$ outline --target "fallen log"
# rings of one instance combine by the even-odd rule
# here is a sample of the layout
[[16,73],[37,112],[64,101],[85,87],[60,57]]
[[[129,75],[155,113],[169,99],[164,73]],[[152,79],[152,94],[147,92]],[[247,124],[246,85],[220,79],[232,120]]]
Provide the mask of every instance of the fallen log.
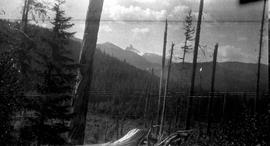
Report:
[[190,135],[192,131],[193,130],[181,130],[177,131],[168,136],[158,144],[155,146],[165,146],[174,145],[178,145],[182,143],[187,140],[187,139]]
[[113,142],[110,142],[101,144],[87,145],[90,146],[138,146],[142,141],[143,139],[144,141],[146,134],[147,136],[148,130],[137,129],[133,129],[131,130],[125,135],[121,138]]
[[96,144],[86,145],[89,146],[140,146],[148,145],[149,142],[154,143],[154,146],[161,146],[176,145],[185,141],[190,135],[192,131],[193,130],[180,130],[175,132],[168,136],[163,140],[159,143],[155,143],[158,141],[157,140],[149,136],[150,135],[149,130],[151,133],[151,129],[148,130],[144,129],[133,129],[130,131],[125,135],[121,138],[113,142],[111,142],[100,144]]

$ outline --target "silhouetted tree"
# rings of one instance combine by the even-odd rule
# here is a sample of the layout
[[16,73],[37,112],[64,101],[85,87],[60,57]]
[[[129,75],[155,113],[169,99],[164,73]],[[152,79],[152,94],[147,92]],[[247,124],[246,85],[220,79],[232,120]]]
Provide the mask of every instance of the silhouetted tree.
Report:
[[194,46],[193,63],[192,71],[191,82],[190,91],[190,95],[187,109],[186,125],[186,129],[189,129],[190,127],[192,106],[193,104],[193,97],[191,96],[194,96],[195,82],[196,73],[197,63],[198,52],[200,41],[201,24],[202,20],[203,10],[204,4],[204,0],[200,0],[199,13],[198,17],[198,21],[196,29],[195,41]]
[[91,86],[93,70],[93,63],[94,59],[93,59],[96,48],[97,39],[100,21],[103,4],[104,0],[90,0],[87,14],[86,18],[85,29],[82,46],[82,49],[80,57],[80,63],[81,67],[79,71],[80,80],[77,85],[78,87],[76,90],[76,95],[74,101],[74,114],[76,115],[72,121],[72,132],[70,133],[70,137],[73,142],[73,144],[83,144],[84,140],[86,123],[86,118],[88,107],[89,91]]
[[182,60],[183,65],[185,63],[186,53],[190,53],[191,49],[192,51],[192,46],[191,44],[194,39],[193,34],[194,36],[195,31],[195,27],[193,25],[193,20],[192,11],[190,10],[185,18],[185,20],[183,24],[184,27],[183,28],[185,32],[184,31],[185,39],[184,46],[180,48],[184,49],[183,50],[183,57],[181,58]]
[[18,70],[15,65],[15,61],[13,58],[12,50],[10,49],[14,46],[8,42],[8,39],[6,34],[1,31],[0,34],[0,120],[0,145],[10,145],[14,144],[15,140],[15,139],[12,134],[13,131],[12,118],[15,114],[15,113],[21,109],[21,107],[19,104],[20,96],[19,96],[22,90],[19,78],[19,74]]
[[44,1],[32,0],[24,0],[24,4],[22,12],[21,29],[22,31],[26,33],[27,32],[27,28],[29,19],[29,14],[31,14],[32,19],[37,22],[36,16],[41,17],[43,21],[47,15],[47,9],[48,11],[47,5]]
[[66,46],[70,40],[74,33],[68,32],[68,29],[74,25],[70,23],[71,17],[66,17],[64,12],[61,8],[65,1],[63,0],[57,0],[53,9],[55,13],[55,19],[51,22],[53,25],[52,36],[45,40],[49,45],[51,50],[51,54],[45,54],[41,52],[39,55],[43,58],[45,66],[45,70],[41,73],[41,77],[43,80],[38,86],[38,91],[41,95],[32,100],[32,101],[28,106],[29,110],[34,114],[28,118],[30,125],[25,127],[25,132],[27,135],[30,141],[36,141],[37,145],[48,144],[67,144],[67,136],[65,136],[69,130],[68,124],[72,116],[70,109],[70,104],[76,79],[76,66],[74,63],[75,61],[68,56],[70,52],[66,48]]
[[[66,17],[65,15],[65,11],[63,10],[61,10],[61,4],[62,6],[65,2],[65,0],[56,0],[56,3],[54,7],[53,6],[53,10],[56,14],[54,19],[51,23],[53,24],[53,39],[50,41],[49,42],[52,49],[52,57],[53,61],[54,61],[61,64],[62,65],[66,64],[66,62],[70,62],[72,63],[75,61],[66,56],[67,55],[71,53],[64,47],[69,43],[70,38],[73,37],[74,33],[75,32],[69,32],[68,29],[69,29],[75,24],[70,23],[71,17]],[[62,54],[67,54],[65,55]]]

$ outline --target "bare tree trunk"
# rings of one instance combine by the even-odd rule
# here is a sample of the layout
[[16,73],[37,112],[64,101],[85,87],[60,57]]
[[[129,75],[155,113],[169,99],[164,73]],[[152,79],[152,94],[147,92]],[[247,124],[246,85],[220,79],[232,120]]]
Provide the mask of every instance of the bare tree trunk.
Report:
[[28,21],[28,16],[30,8],[30,4],[29,0],[28,1],[26,9],[25,17],[23,30],[26,34],[27,31]]
[[116,120],[116,129],[115,127],[116,131],[116,139],[119,139],[119,113],[117,111]]
[[179,123],[180,111],[180,107],[181,101],[180,103],[181,100],[180,99],[182,98],[178,97],[177,99],[176,106],[176,110],[175,108],[176,112],[175,115],[176,113],[175,122],[175,126],[174,126],[177,130],[179,127]]
[[166,107],[166,103],[167,93],[169,83],[170,75],[171,67],[172,59],[174,48],[174,44],[173,42],[171,48],[170,59],[168,65],[168,71],[166,80],[164,92],[163,103],[162,112],[160,126],[159,133],[159,137],[161,137],[162,136],[164,121]]
[[23,23],[25,19],[26,8],[28,3],[28,0],[25,0],[24,3],[22,14],[21,25],[21,30],[23,30],[23,24],[25,23]]
[[75,115],[72,121],[72,129],[70,135],[71,140],[73,144],[82,145],[84,142],[85,131],[86,123],[86,119],[90,89],[91,81],[92,79],[94,54],[96,49],[96,45],[99,27],[101,14],[103,5],[103,0],[89,0],[89,5],[85,24],[85,28],[83,40],[82,44],[82,48],[80,56],[80,61],[81,67],[79,71],[80,80],[77,87],[76,92],[76,93],[73,105],[74,111],[74,115]]
[[263,43],[262,45],[263,41],[263,32],[264,26],[265,14],[266,4],[266,0],[264,0],[263,8],[263,12],[261,24],[260,37],[259,48],[258,63],[257,78],[256,94],[256,98],[254,104],[254,110],[256,113],[257,109],[257,101],[260,95],[260,76],[261,60],[262,47]]
[[226,121],[225,120],[225,116],[226,104],[227,100],[226,102],[227,98],[226,100],[227,96],[227,92],[223,97],[223,103],[222,107],[223,105],[222,112],[222,122]]
[[[157,115],[156,120],[158,125],[160,124],[160,120],[161,108],[161,98],[163,89],[164,75],[165,60],[166,56],[166,52],[167,38],[167,33],[168,23],[166,18],[165,27],[164,37],[163,48],[162,64],[161,76],[160,77],[159,92],[158,104]],[[160,130],[157,130],[157,134],[158,136],[158,131]],[[158,129],[161,127],[157,128]]]
[[147,117],[148,107],[149,97],[147,93],[146,95],[145,103],[144,112],[144,126],[146,129],[147,125]]
[[104,138],[104,142],[108,141],[107,140],[107,136],[108,128],[108,121],[106,119],[105,123],[105,127]]
[[28,18],[29,11],[30,9],[30,0],[25,0],[24,3],[22,15],[21,25],[21,29],[25,34],[27,32]]
[[120,135],[121,137],[124,133],[125,120],[124,118],[122,121],[120,132]]
[[207,134],[210,135],[210,131],[212,119],[212,110],[213,98],[215,90],[215,80],[216,66],[217,60],[218,48],[218,44],[216,44],[215,47],[213,58],[213,68],[212,72],[211,87],[211,93],[209,102],[208,113],[208,121],[207,130]]
[[[168,123],[169,126],[168,131],[168,135],[172,134],[171,133],[172,128],[171,130],[173,122],[173,116],[171,113],[170,116],[166,116],[169,118],[167,118],[169,122]],[[168,110],[167,108],[167,113],[169,113]],[[173,130],[173,132],[174,132],[174,131]]]
[[149,113],[148,114],[149,110],[150,95],[152,91],[152,85],[153,75],[154,77],[153,72],[153,67],[151,70],[151,75],[150,80],[147,85],[146,96],[144,111],[144,125],[146,129],[148,123],[147,120]]
[[[30,42],[27,40],[29,39],[26,33],[26,28],[27,22],[28,17],[25,16],[28,15],[29,7],[29,0],[25,0],[24,3],[22,15],[22,18],[20,26],[20,30],[23,35],[21,37],[21,42],[20,47],[24,49],[26,49],[26,48],[26,42]],[[23,76],[21,77],[24,78],[25,78],[26,74],[26,69],[24,68],[26,68],[23,64],[24,61],[22,61],[26,58],[23,58],[20,54],[19,59],[21,64],[20,65],[20,70]],[[29,43],[27,43],[27,44],[31,44]]]
[[190,129],[191,114],[193,101],[194,90],[195,82],[196,73],[197,61],[198,51],[200,40],[201,23],[202,19],[203,10],[204,0],[201,0],[200,3],[199,11],[198,20],[196,31],[195,42],[194,48],[193,65],[191,80],[190,95],[188,105],[187,117],[186,122],[186,128],[187,130]]
[[[187,46],[187,39],[185,40],[185,43],[184,45],[185,47],[183,51],[183,58],[182,59],[184,59],[182,60],[182,64],[184,65],[185,62],[186,51],[188,51],[186,50],[186,46]],[[185,67],[183,66],[183,67]]]
[[[153,79],[154,81],[154,75],[155,77],[154,73],[154,69],[152,67],[151,71],[151,75],[150,86],[149,95],[148,95],[149,97],[149,101],[147,106],[148,108],[147,107],[148,113],[148,117],[151,118],[153,117],[153,114],[151,112],[151,108],[150,110],[151,105],[152,91],[153,93],[154,84]],[[153,121],[152,119],[150,123],[149,121],[149,126],[151,123],[151,126]],[[153,103],[155,102],[153,101],[152,101]]]

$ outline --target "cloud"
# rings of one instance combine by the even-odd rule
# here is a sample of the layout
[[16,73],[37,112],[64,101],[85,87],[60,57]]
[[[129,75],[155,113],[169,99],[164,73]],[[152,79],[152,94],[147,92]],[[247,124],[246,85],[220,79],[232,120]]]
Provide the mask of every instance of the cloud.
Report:
[[166,14],[166,10],[155,10],[148,8],[144,8],[137,6],[131,5],[128,7],[123,6],[116,4],[118,5],[114,5],[111,7],[107,7],[104,11],[104,15],[105,19],[120,20],[161,20],[165,18]]
[[184,5],[181,1],[177,0],[125,0],[112,0],[108,1],[105,1],[103,10],[102,19],[109,20],[143,20],[158,21],[163,20],[167,17],[168,19],[175,20],[182,19],[185,15],[188,9],[190,9],[191,8],[186,5]]
[[[200,2],[200,0],[184,0],[191,3],[195,3],[199,4]],[[216,1],[217,0],[204,0],[204,4],[212,3]]]
[[100,28],[101,31],[106,32],[112,32],[113,31],[111,27],[108,25],[101,25]]
[[[187,10],[189,9],[197,10],[197,3],[195,9],[190,5],[194,5],[194,2],[187,3],[185,2],[191,0],[185,0],[181,1],[177,0],[106,0],[103,7],[102,18],[104,20],[139,20],[137,21],[143,20],[158,21],[163,20],[167,17],[171,20],[183,20]],[[67,0],[67,13],[73,17],[77,19],[85,19],[85,15],[87,10],[87,8],[89,1],[85,0],[80,0],[80,3],[72,0]]]
[[229,45],[224,45],[226,46],[220,46],[218,50],[218,61],[221,62],[231,61],[244,62],[256,62],[256,55],[251,54],[249,53],[245,50],[244,49]]
[[249,39],[247,37],[241,36],[236,38],[238,39],[236,40],[241,41],[247,41]]
[[175,7],[174,6],[173,13],[179,13],[187,11],[189,8],[188,6],[183,5],[179,5]]
[[[197,18],[196,15],[198,15],[197,8],[192,8],[196,5],[197,6],[198,4],[194,4],[194,2],[189,2],[190,0],[183,1],[175,0],[120,0],[111,0],[109,1],[105,1],[104,6],[102,17],[102,19],[109,20],[135,20],[142,21],[140,20],[158,21],[163,20],[167,18],[170,20],[184,20],[185,17],[189,9],[193,9],[194,13],[195,19]],[[213,18],[211,14],[205,11],[204,14],[204,20],[213,20]],[[190,3],[185,3],[187,1]]]
[[[173,0],[132,0],[135,2],[141,4],[145,4],[143,5],[147,4],[146,5],[148,4],[153,5],[157,5],[155,6],[160,5],[161,5],[165,7],[169,6],[171,1]],[[131,0],[130,0],[131,2],[133,1]]]
[[183,19],[186,15],[188,11],[190,8],[188,6],[184,5],[178,5],[174,7],[168,16],[168,18],[174,20],[179,19]]
[[134,0],[135,2],[142,3],[154,3],[158,0]]
[[150,31],[149,28],[136,28],[138,27],[134,28],[131,30],[135,35],[138,34],[144,34],[149,32]]
[[[212,16],[210,13],[204,12],[203,11],[202,20],[203,21],[212,21],[216,23],[216,21]],[[197,20],[199,13],[200,12],[193,12],[193,13],[195,17],[193,17]]]

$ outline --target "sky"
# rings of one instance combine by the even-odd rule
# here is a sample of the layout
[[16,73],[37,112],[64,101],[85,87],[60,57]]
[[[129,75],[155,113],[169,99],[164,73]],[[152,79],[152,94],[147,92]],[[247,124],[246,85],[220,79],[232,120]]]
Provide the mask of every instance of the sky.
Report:
[[[115,44],[124,49],[131,44],[138,50],[145,53],[155,53],[161,55],[163,43],[164,26],[166,17],[169,21],[168,32],[168,39],[167,48],[169,49],[172,42],[176,44],[175,49],[178,51],[174,52],[178,55],[182,55],[181,47],[184,41],[183,20],[189,10],[193,11],[194,21],[194,26],[196,26],[196,20],[198,15],[199,3],[200,0],[104,0],[104,4],[103,9],[100,28],[98,36],[98,43],[110,42]],[[199,61],[211,61],[213,50],[215,44],[219,43],[218,61],[236,61],[253,63],[257,62],[257,58],[259,46],[259,40],[260,22],[262,15],[263,2],[252,3],[240,7],[237,0],[204,0],[204,10],[200,45],[205,46],[199,53]],[[89,0],[66,0],[64,7],[67,16],[71,16],[75,25],[70,31],[77,32],[75,36],[82,39],[84,28],[84,22],[89,2]],[[23,4],[22,0],[0,0],[0,11],[4,10],[5,14],[0,14],[0,18],[11,19],[19,19],[21,16],[20,12]],[[265,25],[265,29],[262,54],[262,62],[267,64],[268,60],[267,39],[267,25]],[[192,53],[187,55],[187,61],[192,61]],[[48,23],[40,25],[49,27]]]

